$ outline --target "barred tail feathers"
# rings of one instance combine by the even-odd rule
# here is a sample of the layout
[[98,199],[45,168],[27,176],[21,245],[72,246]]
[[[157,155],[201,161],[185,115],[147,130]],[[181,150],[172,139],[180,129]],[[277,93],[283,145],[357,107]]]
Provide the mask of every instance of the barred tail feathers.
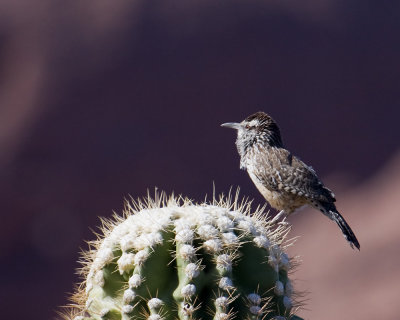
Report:
[[336,211],[329,211],[329,213],[332,217],[332,221],[333,219],[337,224],[341,230],[345,238],[350,244],[350,246],[354,249],[353,245],[354,246],[359,250],[360,250],[360,245],[357,239],[352,230],[341,214]]
[[333,202],[320,202],[312,201],[312,205],[319,210],[325,215],[332,220],[335,221],[341,230],[345,238],[349,243],[352,248],[356,247],[360,251],[360,245],[357,239],[352,230],[341,214],[337,211],[336,207]]

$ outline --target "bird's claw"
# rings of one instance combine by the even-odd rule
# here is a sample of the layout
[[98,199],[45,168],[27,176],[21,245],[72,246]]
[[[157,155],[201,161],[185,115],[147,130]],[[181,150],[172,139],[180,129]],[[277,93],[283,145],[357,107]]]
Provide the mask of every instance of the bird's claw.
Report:
[[[279,212],[271,221],[272,224],[276,224],[278,223],[280,224],[282,222],[283,223],[287,223],[285,222],[286,218],[286,215],[284,211],[283,210]],[[279,221],[282,217],[282,220],[280,223]]]
[[283,220],[277,223],[278,225],[286,227],[287,226],[291,223],[287,222],[289,221]]

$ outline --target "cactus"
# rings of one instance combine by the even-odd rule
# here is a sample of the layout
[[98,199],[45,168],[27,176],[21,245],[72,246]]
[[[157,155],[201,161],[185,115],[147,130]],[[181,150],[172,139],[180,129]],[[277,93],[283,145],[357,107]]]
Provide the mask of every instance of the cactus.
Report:
[[268,221],[263,214],[264,207],[251,212],[250,202],[245,200],[239,201],[238,194],[232,200],[230,196],[198,205],[187,199],[155,195],[155,200],[148,197],[145,201],[127,202],[123,217],[116,216],[111,220],[102,220],[102,235],[95,241],[89,243],[90,250],[84,253],[81,273],[84,279],[73,298],[74,303],[70,313],[65,319],[84,320],[124,320],[131,319],[164,320],[186,319],[219,320],[244,319],[254,320],[269,319],[301,319],[293,315],[298,306],[294,301],[295,296],[288,275],[294,263],[282,249],[289,227],[283,224],[276,225]]

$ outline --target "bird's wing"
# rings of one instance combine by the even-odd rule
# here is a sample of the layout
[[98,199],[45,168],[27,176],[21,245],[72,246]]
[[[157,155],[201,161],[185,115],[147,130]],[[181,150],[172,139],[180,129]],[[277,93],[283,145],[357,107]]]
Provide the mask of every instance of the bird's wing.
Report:
[[295,156],[292,155],[288,150],[281,148],[271,148],[268,152],[268,156],[258,156],[257,163],[262,165],[257,165],[256,174],[266,185],[271,190],[278,190],[306,197],[313,200],[330,202],[335,201],[335,197],[331,190],[325,187],[315,172],[312,167],[308,166]]

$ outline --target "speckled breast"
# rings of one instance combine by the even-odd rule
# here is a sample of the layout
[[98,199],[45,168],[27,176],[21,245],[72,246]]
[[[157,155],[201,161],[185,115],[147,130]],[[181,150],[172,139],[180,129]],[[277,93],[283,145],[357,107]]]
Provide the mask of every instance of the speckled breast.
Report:
[[297,209],[309,203],[306,198],[291,193],[284,190],[270,190],[266,188],[254,174],[249,171],[247,172],[255,185],[260,192],[272,207],[278,210],[283,210],[287,215],[293,212]]

